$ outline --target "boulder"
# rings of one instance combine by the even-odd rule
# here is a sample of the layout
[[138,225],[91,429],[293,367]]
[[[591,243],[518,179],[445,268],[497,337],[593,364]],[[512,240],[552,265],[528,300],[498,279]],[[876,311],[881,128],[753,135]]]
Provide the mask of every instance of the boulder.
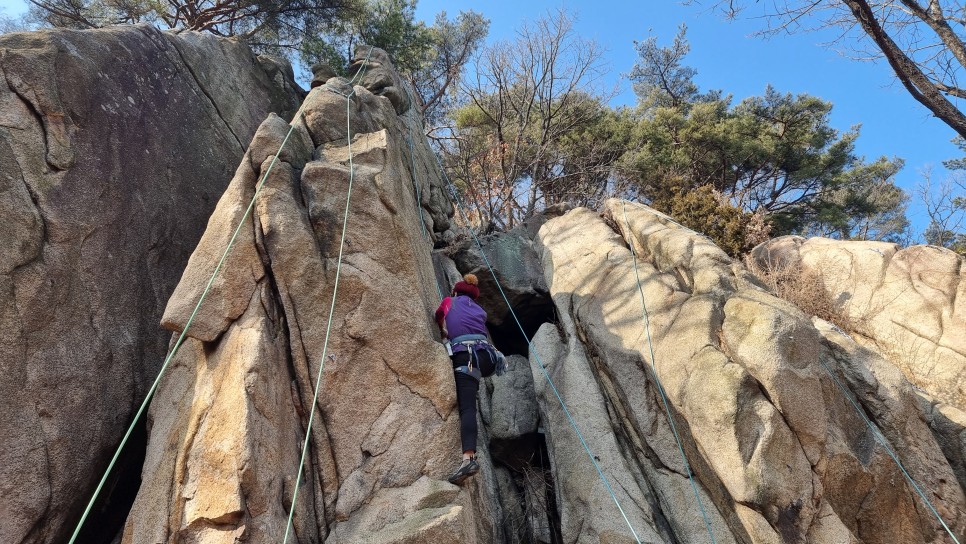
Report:
[[[527,234],[528,222],[519,228],[480,237],[479,244],[471,237],[464,237],[460,244],[442,250],[453,262],[460,275],[472,272],[477,276],[481,293],[478,302],[487,313],[489,328],[499,348],[505,352],[526,355],[529,348],[526,339],[520,331],[521,325],[527,337],[532,337],[541,324],[551,320],[553,308],[547,292],[547,287],[533,242]],[[533,222],[546,221],[545,217],[538,215]],[[449,284],[443,290],[450,290],[453,284]],[[514,310],[515,316],[511,314],[510,307]]]
[[312,65],[311,69],[313,76],[311,83],[312,88],[325,84],[330,79],[337,76],[337,74],[333,68],[328,64],[323,62]]
[[483,397],[485,401],[483,416],[491,434],[491,439],[514,440],[537,432],[539,420],[533,382],[527,358],[517,355],[507,356],[508,370],[501,376],[492,375],[486,383],[487,394]]
[[[318,80],[291,125],[299,91],[286,64],[223,39],[137,27],[87,32],[61,31],[0,36],[0,212],[9,220],[0,227],[0,326],[0,403],[11,415],[0,422],[0,541],[63,542],[169,346],[175,350],[142,426],[148,445],[135,435],[82,542],[281,542],[291,511],[295,540],[320,543],[711,542],[728,543],[940,543],[952,541],[931,508],[960,539],[966,528],[966,417],[958,401],[958,368],[943,354],[960,352],[962,260],[928,247],[909,251],[885,244],[833,249],[820,264],[831,301],[876,310],[852,316],[865,325],[848,331],[801,311],[700,235],[647,207],[610,199],[601,212],[561,205],[511,231],[484,238],[481,252],[451,228],[448,189],[406,88],[383,50],[357,48],[348,80],[318,70]],[[454,281],[467,271],[478,274],[496,343],[509,347],[510,372],[484,380],[479,401],[481,473],[457,488],[445,480],[460,458],[453,374],[433,322],[433,312]],[[907,329],[934,359],[922,370],[890,356],[887,323]],[[809,242],[785,237],[755,257],[785,268],[813,266]],[[120,536],[115,519],[126,514],[121,495],[133,493],[143,452],[142,482]],[[522,336],[486,266],[487,260],[521,320]]]
[[945,248],[921,245],[903,248],[893,243],[831,240],[823,238],[806,239],[788,236],[776,239],[756,247],[751,256],[764,268],[791,268],[820,275],[828,295],[836,302],[836,309],[850,321],[858,336],[904,371],[912,382],[936,399],[961,411],[966,409],[966,301],[966,283],[963,279],[964,258]]
[[[299,90],[285,66],[269,69],[243,43],[190,32],[164,33],[149,25],[86,31],[52,30],[0,35],[0,217],[0,397],[0,531],[0,542],[66,542],[156,373],[168,346],[169,334],[157,327],[161,314],[221,192],[260,122],[271,111],[290,117],[298,106]],[[110,540],[119,529],[136,486],[143,446],[143,425],[135,432],[80,541]]]
[[360,85],[365,87],[375,94],[389,99],[397,114],[404,114],[410,109],[412,101],[409,91],[402,81],[401,77],[395,69],[389,56],[384,50],[369,46],[357,46],[346,74]]
[[820,238],[805,239],[797,236],[785,236],[765,243],[753,249],[752,258],[763,273],[799,276],[809,274],[819,279],[817,287],[830,301],[834,312],[856,341],[880,354],[902,371],[915,386],[932,429],[957,475],[960,485],[966,487],[966,425],[966,305],[963,301],[966,289],[964,258],[945,248],[921,245],[904,248],[892,243],[867,241],[843,241]]
[[[478,277],[481,294],[480,303],[487,312],[491,324],[498,326],[512,319],[506,302],[501,295],[501,288],[511,305],[520,312],[529,313],[531,300],[535,297],[546,296],[547,289],[532,242],[517,231],[503,232],[479,238],[482,251],[473,239],[467,240],[455,251],[450,252],[457,269],[463,274],[472,273]],[[490,265],[496,274],[496,279],[490,272]]]

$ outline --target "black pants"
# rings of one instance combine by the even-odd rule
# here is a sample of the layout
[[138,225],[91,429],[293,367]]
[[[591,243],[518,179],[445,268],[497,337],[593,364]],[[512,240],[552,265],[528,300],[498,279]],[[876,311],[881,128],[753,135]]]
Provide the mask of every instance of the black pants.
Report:
[[[478,430],[476,409],[477,405],[477,393],[480,383],[470,375],[460,372],[454,372],[456,385],[457,400],[460,418],[460,430],[462,446],[462,451],[476,451]],[[487,351],[483,350],[477,350],[474,364],[478,365],[484,375],[491,375],[495,369],[495,365]],[[468,365],[470,358],[469,352],[457,352],[451,358],[454,368]]]

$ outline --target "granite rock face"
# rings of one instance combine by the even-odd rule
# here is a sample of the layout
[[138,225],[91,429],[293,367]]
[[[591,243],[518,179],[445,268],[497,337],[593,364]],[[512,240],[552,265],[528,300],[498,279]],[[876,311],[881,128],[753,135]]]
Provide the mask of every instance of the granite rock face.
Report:
[[[125,529],[124,542],[274,542],[282,540],[298,472],[300,448],[307,439],[310,447],[295,509],[294,533],[299,542],[490,542],[492,526],[480,517],[487,503],[480,488],[459,489],[444,480],[460,459],[452,372],[431,317],[440,299],[433,287],[432,246],[440,225],[415,197],[441,185],[438,173],[429,169],[432,155],[412,116],[399,116],[391,100],[336,77],[312,90],[278,160],[272,161],[291,127],[276,116],[263,122],[212,218],[164,314],[165,326],[190,337],[176,356],[151,408],[148,452],[143,484]],[[238,222],[243,225],[223,268],[191,326],[187,322]],[[321,372],[321,389],[313,406],[314,383]],[[250,216],[244,213],[264,177]],[[343,218],[347,206],[346,242],[341,246]],[[304,432],[314,410],[311,434]],[[385,61],[374,69],[393,70]],[[352,140],[344,138],[347,120]]]
[[[543,325],[534,342],[531,364],[560,501],[562,532],[575,542],[629,541],[629,531],[542,376],[541,364],[547,368],[637,533],[652,542],[711,542],[695,498],[699,495],[717,542],[948,542],[949,537],[925,506],[850,400],[856,400],[957,536],[966,530],[966,500],[950,465],[930,431],[910,385],[894,366],[823,321],[813,321],[798,309],[764,290],[745,270],[708,241],[653,210],[612,199],[601,215],[580,208],[543,225],[537,243],[557,312],[558,326]],[[693,493],[669,423],[674,422],[698,488]],[[667,415],[654,376],[660,379],[671,416]],[[646,333],[641,291],[646,302],[650,339]]]
[[964,258],[949,250],[933,246],[913,246],[902,250],[898,245],[884,242],[842,241],[820,238],[805,239],[788,235],[768,242],[754,249],[753,258],[764,267],[789,268],[817,274],[822,278],[825,289],[862,339],[903,370],[910,380],[937,400],[961,410],[966,410],[966,288]]
[[[0,238],[0,433],[0,542],[65,542],[164,357],[170,335],[158,327],[160,316],[221,192],[260,122],[270,111],[293,115],[301,96],[286,64],[256,56],[243,44],[194,33],[168,34],[146,25],[93,31],[54,30],[0,35]],[[120,479],[137,481],[138,460],[120,460]]]
[[966,486],[966,288],[964,258],[945,248],[924,245],[901,248],[896,244],[881,242],[851,241],[785,236],[755,247],[752,256],[760,268],[786,274],[809,274],[820,279],[819,286],[834,305],[859,343],[881,354],[904,373],[907,379],[914,385],[928,421],[957,475],[960,485]]
[[[459,446],[451,374],[431,324],[437,277],[448,281],[468,271],[432,252],[431,235],[423,232],[400,129],[405,123],[388,101],[357,86],[349,115],[373,121],[351,141],[358,186],[350,206],[348,247],[328,357],[323,355],[324,317],[331,301],[340,211],[347,188],[349,145],[338,139],[319,145],[310,123],[297,123],[292,141],[259,196],[228,275],[214,284],[212,309],[200,312],[198,325],[152,408],[151,442],[144,484],[125,533],[125,542],[180,540],[192,542],[273,541],[283,532],[308,413],[319,410],[294,523],[300,542],[635,542],[683,542],[761,543],[944,543],[950,538],[891,457],[894,453],[956,536],[966,529],[966,497],[911,385],[896,367],[825,321],[814,319],[767,291],[754,276],[708,241],[652,209],[611,200],[602,214],[579,208],[545,221],[530,249],[539,258],[557,321],[538,328],[528,359],[511,355],[511,372],[485,381],[480,400],[482,473],[459,489],[442,481]],[[228,242],[226,225],[237,219],[288,128],[274,117],[265,122],[213,217],[164,318],[175,332],[184,328],[189,308],[176,300],[196,298],[213,267],[211,256]],[[325,360],[320,401],[311,406],[312,380]],[[325,87],[341,83],[332,79],[307,100],[345,100]],[[242,431],[222,423],[225,413],[246,423]],[[394,294],[388,313],[384,292]]]
[[[612,543],[641,542],[734,543],[944,543],[952,541],[896,464],[894,454],[955,535],[966,531],[966,442],[955,354],[961,352],[962,261],[928,248],[822,249],[826,286],[843,307],[866,305],[866,327],[846,332],[776,297],[754,276],[703,237],[649,208],[611,199],[601,212],[556,207],[513,230],[462,245],[450,222],[453,207],[407,90],[384,51],[358,48],[347,80],[320,70],[298,113],[290,69],[232,42],[141,27],[93,32],[54,32],[0,36],[0,212],[7,221],[0,224],[0,321],[0,402],[10,416],[0,419],[0,541],[63,542],[166,350],[185,338],[159,383],[146,423],[147,445],[140,488],[120,538],[126,544],[281,542],[292,510],[295,541],[322,543]],[[453,374],[432,319],[440,297],[467,271],[478,274],[495,342],[511,351],[509,373],[484,380],[480,394],[480,474],[458,487],[445,482],[460,457]],[[776,240],[770,258],[812,267],[810,241]],[[918,369],[889,347],[890,338],[907,338],[929,355]],[[491,263],[529,338],[522,337],[485,263]],[[232,248],[208,285],[231,240]],[[110,542],[116,532],[91,537]]]

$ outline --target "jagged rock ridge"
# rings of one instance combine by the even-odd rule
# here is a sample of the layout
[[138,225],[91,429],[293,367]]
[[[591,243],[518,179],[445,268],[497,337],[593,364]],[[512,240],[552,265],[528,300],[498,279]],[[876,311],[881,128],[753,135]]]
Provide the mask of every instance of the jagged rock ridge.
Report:
[[[221,273],[153,403],[145,480],[125,530],[124,542],[184,541],[219,542],[242,538],[258,542],[279,541],[284,533],[303,439],[311,441],[310,457],[295,510],[295,534],[299,542],[454,542],[479,512],[472,500],[444,480],[458,451],[451,370],[441,344],[434,340],[431,314],[439,300],[432,285],[431,238],[423,236],[411,172],[413,163],[427,203],[442,185],[424,138],[415,141],[413,157],[406,141],[421,130],[417,118],[360,85],[351,87],[340,77],[312,89],[293,134],[271,172]],[[163,323],[181,331],[229,238],[290,126],[273,116],[261,125],[169,304]],[[333,294],[345,200],[348,192],[350,147],[354,169],[346,242],[330,344],[323,358],[328,310]],[[356,63],[372,80],[393,69],[383,51],[356,53]],[[317,407],[311,406],[315,378],[323,361],[325,365]],[[425,213],[428,231],[437,234],[449,226]],[[311,409],[320,410],[309,437],[303,431]],[[347,99],[352,142],[345,140]],[[480,542],[489,541],[483,522]],[[396,89],[378,85],[384,95]]]
[[[275,541],[282,534],[302,439],[311,441],[311,459],[294,515],[299,542],[630,542],[627,528],[546,383],[540,363],[546,366],[639,536],[646,542],[710,542],[651,373],[634,266],[639,267],[654,345],[655,365],[717,542],[946,542],[948,537],[836,383],[838,379],[878,427],[956,535],[966,527],[966,497],[924,418],[912,389],[895,367],[829,324],[810,317],[767,291],[751,274],[707,240],[648,208],[610,200],[602,215],[580,208],[482,243],[482,251],[511,266],[496,275],[511,280],[519,304],[550,294],[556,316],[535,335],[528,373],[520,358],[511,374],[488,382],[482,401],[485,471],[461,489],[442,481],[458,450],[452,378],[430,319],[438,297],[433,283],[480,266],[466,246],[429,258],[433,240],[449,240],[441,210],[414,195],[444,194],[430,151],[422,138],[407,155],[419,122],[402,103],[356,85],[349,103],[356,181],[348,224],[350,238],[318,406],[308,405],[322,350],[348,176],[349,143],[343,138],[346,80],[331,77],[309,96],[294,139],[273,170],[236,251],[154,403],[145,482],[125,531],[125,541]],[[272,117],[263,124],[218,208],[165,314],[166,326],[179,331],[245,206],[289,126]],[[377,52],[374,90],[392,93],[389,59]],[[305,438],[306,413],[318,408],[318,426]],[[511,253],[540,267],[512,264]],[[492,287],[483,305],[497,307]]]

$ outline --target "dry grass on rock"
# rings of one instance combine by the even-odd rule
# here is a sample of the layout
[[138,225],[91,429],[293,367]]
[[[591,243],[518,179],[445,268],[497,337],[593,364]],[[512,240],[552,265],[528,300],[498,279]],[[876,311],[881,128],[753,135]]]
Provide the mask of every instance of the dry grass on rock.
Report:
[[853,332],[857,330],[858,323],[843,310],[828,290],[820,273],[803,268],[798,264],[763,264],[755,261],[749,254],[745,259],[746,268],[759,279],[768,289],[781,298],[794,304],[807,314],[818,317],[833,324],[847,332]]

